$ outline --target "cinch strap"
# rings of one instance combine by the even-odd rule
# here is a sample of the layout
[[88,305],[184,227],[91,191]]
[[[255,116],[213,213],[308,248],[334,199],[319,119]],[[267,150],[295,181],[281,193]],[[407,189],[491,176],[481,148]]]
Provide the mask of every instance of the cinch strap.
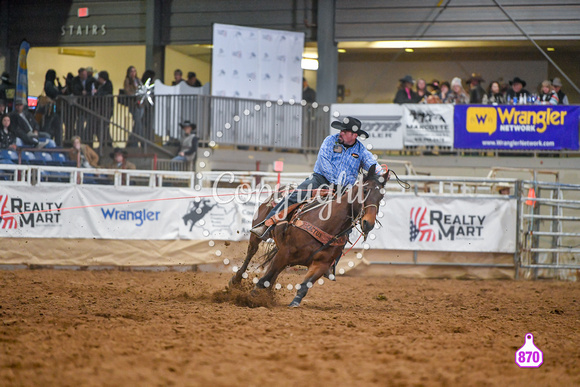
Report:
[[344,246],[347,241],[348,236],[343,235],[330,243],[329,242],[335,238],[331,235],[310,223],[297,218],[292,224],[296,227],[301,229],[307,232],[324,245],[328,244],[331,246]]

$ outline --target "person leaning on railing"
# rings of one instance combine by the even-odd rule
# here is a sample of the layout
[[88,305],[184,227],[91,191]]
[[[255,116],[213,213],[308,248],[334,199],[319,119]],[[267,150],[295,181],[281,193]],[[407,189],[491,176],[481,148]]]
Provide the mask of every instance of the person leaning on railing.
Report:
[[[128,102],[128,106],[133,117],[134,124],[133,129],[133,133],[142,136],[144,135],[143,122],[144,110],[136,96],[137,91],[142,84],[141,81],[137,75],[137,69],[133,66],[129,66],[127,70],[124,82],[124,94],[130,96],[135,96],[133,101]],[[138,146],[139,139],[134,138],[130,138],[126,146]]]
[[462,81],[459,77],[455,77],[451,82],[451,91],[448,93],[444,103],[455,104],[469,104],[469,96],[466,92],[462,85]]
[[98,168],[99,157],[97,153],[89,146],[85,144],[81,144],[81,139],[79,136],[75,136],[72,138],[73,144],[73,148],[69,151],[69,155],[70,159],[77,162],[77,166],[81,168]]
[[501,105],[506,103],[506,99],[501,91],[500,85],[498,81],[492,81],[489,86],[488,91],[483,97],[482,103],[485,104]]
[[554,90],[550,81],[548,80],[544,80],[541,85],[541,88],[540,92],[539,97],[540,104],[545,105],[558,105],[559,101],[558,94]]

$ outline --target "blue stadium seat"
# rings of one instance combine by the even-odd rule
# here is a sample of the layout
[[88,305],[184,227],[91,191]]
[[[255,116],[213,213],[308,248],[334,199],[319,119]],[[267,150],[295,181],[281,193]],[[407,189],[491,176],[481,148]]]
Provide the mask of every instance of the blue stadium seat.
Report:
[[24,151],[21,153],[22,161],[25,164],[32,165],[36,160],[36,158],[33,152],[29,151]]
[[1,151],[0,149],[0,159],[3,160],[9,160],[13,162],[11,163],[18,163],[18,155],[16,151],[6,149],[2,149]]
[[76,161],[69,160],[67,156],[63,153],[53,153],[52,158],[53,156],[53,162],[57,162],[58,164],[56,165],[66,166],[70,166],[75,167],[77,163],[76,162]]

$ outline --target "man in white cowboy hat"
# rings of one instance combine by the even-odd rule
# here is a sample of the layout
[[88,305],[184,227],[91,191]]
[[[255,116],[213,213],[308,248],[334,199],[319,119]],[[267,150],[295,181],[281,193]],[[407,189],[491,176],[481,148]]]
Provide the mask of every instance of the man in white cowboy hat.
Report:
[[558,104],[563,105],[569,105],[569,103],[567,95],[561,90],[562,85],[561,78],[557,77],[553,79],[552,84],[553,87],[558,96],[559,102]]
[[309,197],[312,190],[316,189],[324,185],[328,186],[333,185],[340,187],[352,186],[356,181],[361,167],[367,172],[372,165],[376,165],[376,173],[384,173],[376,162],[370,151],[359,141],[358,137],[365,138],[369,137],[368,133],[362,129],[361,121],[353,117],[347,117],[340,121],[333,121],[331,126],[341,132],[328,136],[321,145],[314,168],[314,173],[297,187],[297,189],[281,201],[272,209],[263,222],[254,227],[251,231],[263,240],[267,240],[274,225],[267,225],[269,219],[283,209]]

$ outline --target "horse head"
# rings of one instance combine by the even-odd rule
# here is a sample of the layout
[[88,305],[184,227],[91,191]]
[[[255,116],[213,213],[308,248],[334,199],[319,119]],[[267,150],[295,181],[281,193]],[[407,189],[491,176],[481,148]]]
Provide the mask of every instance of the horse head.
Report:
[[384,186],[388,179],[389,170],[388,170],[383,174],[376,173],[375,164],[369,168],[368,173],[362,183],[363,202],[360,210],[362,215],[360,222],[362,231],[366,240],[368,233],[374,228],[380,203],[384,196]]

